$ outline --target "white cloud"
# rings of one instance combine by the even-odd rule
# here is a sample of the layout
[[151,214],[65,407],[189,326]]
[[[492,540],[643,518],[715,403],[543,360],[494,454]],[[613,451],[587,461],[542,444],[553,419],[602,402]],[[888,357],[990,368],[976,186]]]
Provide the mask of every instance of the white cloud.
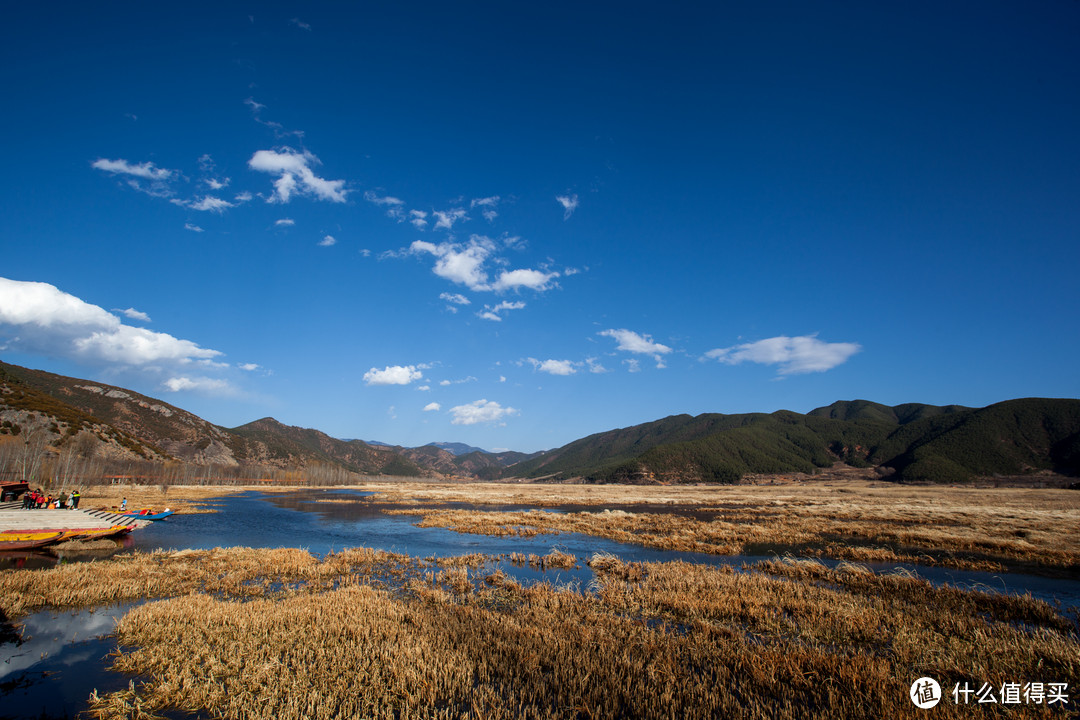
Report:
[[175,194],[169,183],[178,175],[175,171],[159,168],[150,162],[134,164],[122,159],[114,160],[100,158],[92,163],[92,167],[112,174],[127,177],[127,183],[131,188],[148,195],[159,198],[168,198]]
[[450,423],[457,425],[470,425],[482,423],[494,423],[513,415],[519,414],[519,411],[511,407],[502,407],[498,402],[481,399],[469,404],[456,406],[449,410],[453,418]]
[[522,309],[527,305],[522,301],[512,302],[506,301],[493,306],[486,305],[483,311],[476,313],[479,318],[498,322],[504,318],[498,313],[503,313],[510,310],[515,310]]
[[128,318],[144,322],[151,322],[150,316],[146,313],[133,308],[129,308],[121,310],[116,310]]
[[148,180],[162,181],[170,179],[174,175],[173,171],[156,167],[151,161],[133,165],[124,159],[112,160],[100,158],[91,164],[94,168],[114,174],[124,174]]
[[307,151],[301,153],[286,147],[279,150],[260,150],[254,153],[248,164],[251,169],[279,176],[274,182],[275,193],[269,198],[268,202],[288,203],[294,194],[310,195],[319,199],[345,203],[347,192],[344,180],[326,180],[314,174],[311,166],[321,164],[317,157]]
[[199,347],[196,343],[169,335],[123,324],[120,318],[98,306],[87,303],[46,283],[17,281],[0,278],[0,336],[10,335],[8,347],[25,352],[65,357],[94,364],[114,364],[146,366],[164,364],[183,365],[198,361],[208,361],[223,354],[218,351]]
[[585,361],[590,373],[597,374],[607,373],[608,371],[596,358],[590,357]]
[[184,224],[184,229],[194,232],[199,233],[204,232],[204,229],[197,225],[193,224],[189,222]]
[[415,366],[389,366],[381,370],[372,367],[362,378],[367,385],[407,385],[423,377],[422,371]]
[[500,201],[500,196],[495,196],[473,199],[470,203],[470,209],[480,207],[482,216],[490,223],[494,221],[498,216],[498,212],[494,209]]
[[497,291],[516,289],[526,287],[539,292],[549,289],[552,280],[559,277],[559,272],[547,273],[531,269],[519,269],[511,271],[502,272],[492,287]]
[[473,290],[487,290],[488,277],[482,266],[494,251],[495,245],[488,239],[474,236],[465,247],[455,243],[445,243],[435,244],[423,241],[414,241],[410,247],[410,252],[414,254],[428,253],[434,255],[437,259],[433,270],[435,274],[457,284],[462,284]]
[[582,364],[567,360],[560,360],[550,359],[542,361],[530,357],[525,359],[530,363],[539,371],[554,375],[567,376],[575,374],[578,367]]
[[441,410],[441,405],[436,402],[431,402],[424,407],[423,410],[425,412],[437,411]]
[[779,365],[778,374],[783,375],[823,372],[844,363],[862,349],[858,343],[830,343],[817,339],[816,335],[794,337],[780,336],[726,348],[720,348],[709,351],[705,356],[732,365],[748,362],[770,365]]
[[275,221],[275,226],[280,227],[291,227],[295,225],[295,221],[290,218],[283,218]]
[[579,204],[578,194],[569,194],[564,196],[556,196],[556,200],[564,209],[564,220],[569,219]]
[[431,214],[436,218],[436,223],[433,229],[443,229],[450,230],[455,222],[466,218],[466,210],[458,208],[447,211],[435,211]]
[[250,192],[245,191],[238,193],[234,196],[234,200],[238,203],[245,203],[250,201],[253,199],[253,195]]
[[180,376],[167,379],[163,384],[163,389],[171,392],[192,391],[214,395],[232,395],[236,393],[235,388],[226,380],[203,377],[194,377]]
[[[632,353],[652,356],[657,363],[657,368],[664,368],[663,355],[672,352],[672,348],[653,341],[650,335],[642,335],[626,329],[609,329],[597,334],[613,338],[617,341],[617,349]],[[630,370],[634,371],[637,367],[632,365]]]
[[443,293],[438,297],[447,302],[459,305],[467,305],[471,304],[471,300],[460,294]]
[[332,246],[336,244],[337,240],[331,235],[326,235],[318,244],[319,246],[326,247]]
[[290,23],[301,29],[308,31],[311,31],[312,29],[311,25],[296,18],[291,18]]
[[411,218],[410,223],[419,230],[424,230],[428,224],[427,215],[428,215],[425,211],[415,210],[410,210],[409,213]]
[[260,365],[253,363],[246,363],[242,364],[238,364],[237,367],[242,370],[250,372],[260,369]]
[[221,213],[226,209],[235,207],[234,203],[212,196],[205,196],[196,201],[172,201],[177,204],[194,210]]
[[405,219],[404,208],[404,201],[398,198],[390,196],[379,196],[375,193],[367,190],[364,194],[364,199],[368,202],[385,207],[388,216],[398,220],[399,222]]

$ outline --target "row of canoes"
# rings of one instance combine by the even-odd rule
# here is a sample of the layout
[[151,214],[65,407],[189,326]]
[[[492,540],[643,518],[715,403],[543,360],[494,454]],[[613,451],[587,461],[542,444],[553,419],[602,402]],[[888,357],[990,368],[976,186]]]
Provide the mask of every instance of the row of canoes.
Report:
[[94,540],[119,537],[131,531],[133,526],[123,525],[115,525],[107,528],[91,528],[21,532],[12,531],[0,532],[0,552],[5,551],[25,550],[39,548],[68,540]]

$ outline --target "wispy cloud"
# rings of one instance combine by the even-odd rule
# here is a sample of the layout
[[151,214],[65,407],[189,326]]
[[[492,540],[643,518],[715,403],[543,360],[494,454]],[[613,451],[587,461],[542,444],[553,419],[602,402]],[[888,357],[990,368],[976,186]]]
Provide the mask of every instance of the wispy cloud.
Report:
[[364,192],[364,198],[367,202],[384,207],[388,216],[402,222],[405,218],[404,201],[398,198],[391,196],[381,196],[371,191]]
[[137,320],[143,322],[151,322],[150,316],[146,313],[133,308],[128,308],[126,309],[116,309],[115,311],[120,313],[130,319]]
[[408,366],[388,366],[381,370],[373,367],[363,376],[363,381],[369,386],[392,385],[407,385],[424,377],[419,366],[410,365]]
[[274,150],[261,150],[254,153],[248,164],[251,169],[278,176],[274,183],[274,192],[267,202],[288,203],[294,195],[307,195],[323,200],[341,203],[345,202],[347,193],[344,180],[326,180],[315,174],[311,167],[321,164],[318,158],[307,150],[300,152],[287,147]]
[[452,417],[451,423],[457,425],[471,425],[483,423],[498,423],[508,417],[519,414],[519,411],[511,407],[502,407],[498,402],[481,399],[468,404],[456,406],[450,409]]
[[419,230],[423,230],[427,227],[428,223],[427,217],[429,213],[419,210],[410,210],[409,213],[410,218],[409,222]]
[[734,365],[746,362],[779,366],[778,375],[788,375],[827,371],[843,363],[862,349],[858,343],[831,343],[819,340],[816,335],[794,337],[780,336],[749,343],[708,351],[705,356],[725,364]]
[[295,221],[290,218],[282,218],[275,221],[275,227],[291,227],[295,225]]
[[169,378],[162,384],[162,388],[170,392],[177,392],[190,391],[202,394],[213,395],[234,395],[238,392],[227,380],[207,377],[199,377],[179,376]]
[[562,376],[574,375],[582,364],[568,360],[562,360],[550,359],[541,361],[530,357],[525,359],[528,363],[532,364],[535,370],[553,375]]
[[310,32],[312,29],[311,25],[296,18],[292,18],[289,22],[293,25],[299,28]]
[[579,205],[579,199],[577,194],[569,194],[561,196],[556,196],[556,201],[564,208],[564,220],[568,219],[572,215]]
[[115,176],[122,176],[126,178],[129,186],[138,191],[154,197],[165,198],[173,196],[175,193],[169,183],[178,176],[175,171],[156,167],[152,162],[132,163],[123,159],[112,160],[100,158],[92,163],[92,167]]
[[200,233],[204,232],[204,228],[189,222],[184,225],[185,229],[193,232]]
[[482,216],[489,222],[493,222],[498,216],[496,208],[500,201],[500,196],[497,195],[483,198],[477,198],[470,201],[470,209],[480,207]]
[[485,305],[484,310],[477,313],[478,317],[491,321],[500,322],[503,318],[501,314],[511,310],[523,309],[527,305],[522,301],[511,302],[505,301],[493,306]]
[[[617,343],[617,349],[626,352],[651,356],[656,362],[658,368],[664,368],[663,356],[672,352],[672,348],[662,344],[654,342],[648,334],[641,334],[625,329],[609,329],[598,333],[599,335],[614,338]],[[636,365],[631,365],[632,372],[636,369]]]
[[191,200],[172,199],[171,203],[193,210],[221,214],[227,209],[237,207],[234,203],[212,196],[203,196],[203,197]]

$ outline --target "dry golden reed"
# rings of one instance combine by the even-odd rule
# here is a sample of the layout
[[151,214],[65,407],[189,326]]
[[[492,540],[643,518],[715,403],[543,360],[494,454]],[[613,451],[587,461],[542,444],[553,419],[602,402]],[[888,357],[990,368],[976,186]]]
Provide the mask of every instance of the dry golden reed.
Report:
[[[90,711],[98,718],[132,718],[179,711],[228,718],[654,718],[840,718],[920,717],[906,695],[912,680],[927,674],[949,689],[955,682],[1067,682],[1074,688],[1080,678],[1080,643],[1076,624],[1040,600],[937,587],[907,575],[877,575],[852,562],[831,569],[814,560],[790,558],[759,563],[745,570],[682,563],[630,563],[599,553],[587,561],[596,576],[588,593],[541,583],[526,587],[474,556],[437,564],[360,547],[319,560],[305,553],[241,549],[166,554],[85,564],[114,578],[126,562],[178,577],[170,599],[142,604],[121,619],[115,668],[141,678],[123,691],[93,696]],[[1053,707],[1009,707],[1008,717],[1062,717]],[[935,709],[934,717],[976,716],[947,702]],[[56,572],[48,584],[80,583],[79,576]],[[22,570],[4,575],[46,574]],[[996,716],[980,707],[978,717]]]

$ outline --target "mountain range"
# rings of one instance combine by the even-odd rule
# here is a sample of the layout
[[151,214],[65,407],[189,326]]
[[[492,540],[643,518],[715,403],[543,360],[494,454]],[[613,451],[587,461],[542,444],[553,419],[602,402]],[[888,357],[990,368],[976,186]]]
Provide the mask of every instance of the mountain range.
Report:
[[318,430],[292,427],[267,417],[235,428],[224,428],[162,401],[123,388],[0,363],[0,444],[35,434],[56,454],[78,442],[85,451],[106,459],[201,466],[300,469],[329,468],[366,475],[449,477],[636,483],[738,482],[750,474],[811,473],[839,462],[860,467],[875,467],[882,476],[906,482],[967,482],[979,477],[1042,474],[1080,475],[1080,399],[1012,399],[983,408],[913,404],[888,406],[864,400],[840,401],[804,414],[783,410],[772,413],[677,415],[635,426],[598,433],[542,453],[490,452],[459,443],[435,443],[413,448],[334,438]]

